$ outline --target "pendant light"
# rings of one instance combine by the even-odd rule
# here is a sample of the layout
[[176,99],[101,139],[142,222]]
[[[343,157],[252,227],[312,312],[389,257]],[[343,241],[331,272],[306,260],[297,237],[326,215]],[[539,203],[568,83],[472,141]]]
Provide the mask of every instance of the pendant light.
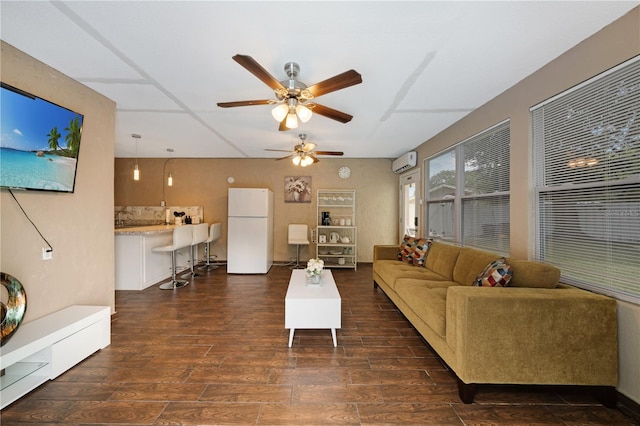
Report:
[[138,141],[141,137],[141,135],[137,134],[131,134],[132,138],[134,138],[136,145],[136,162],[134,168],[133,174],[133,178],[136,182],[140,180],[140,173],[138,163]]

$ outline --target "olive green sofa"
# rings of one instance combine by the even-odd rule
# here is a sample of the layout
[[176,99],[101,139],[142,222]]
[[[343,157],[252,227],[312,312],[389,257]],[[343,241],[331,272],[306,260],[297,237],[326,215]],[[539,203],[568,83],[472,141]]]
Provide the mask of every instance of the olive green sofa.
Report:
[[472,287],[475,278],[490,263],[501,256],[471,248],[459,247],[436,241],[431,244],[423,266],[414,266],[398,259],[399,245],[374,245],[373,262],[374,287],[381,288],[426,341],[457,376],[460,399],[466,403],[472,403],[477,384],[585,385],[593,388],[601,402],[607,406],[615,406],[617,378],[617,330],[616,303],[614,299],[559,283],[560,271],[552,266],[534,261],[506,259],[512,270],[512,278],[507,287]]

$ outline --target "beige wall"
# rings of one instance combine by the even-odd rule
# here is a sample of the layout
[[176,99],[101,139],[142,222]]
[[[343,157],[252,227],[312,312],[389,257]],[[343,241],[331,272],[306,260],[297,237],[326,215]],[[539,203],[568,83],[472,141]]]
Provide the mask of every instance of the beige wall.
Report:
[[[420,146],[418,152],[421,161],[503,120],[510,119],[511,141],[511,255],[515,257],[531,258],[533,241],[532,228],[532,187],[531,122],[529,108],[640,53],[640,6],[628,14],[570,50],[441,133]],[[640,404],[640,368],[638,362],[640,358],[640,306],[619,301],[619,337],[620,379],[618,390]]]
[[[226,259],[227,189],[231,187],[264,187],[274,191],[274,258],[276,262],[283,262],[295,255],[295,247],[287,245],[287,224],[292,223],[305,223],[312,227],[316,226],[316,189],[356,189],[356,222],[358,226],[358,262],[372,262],[373,244],[390,244],[398,242],[398,178],[391,170],[391,161],[387,159],[351,159],[322,157],[320,162],[306,168],[294,167],[289,160],[261,159],[194,159],[174,158],[167,162],[166,173],[171,172],[174,179],[174,186],[165,188],[165,200],[168,205],[204,205],[204,218],[207,223],[223,222],[223,236],[210,250],[221,259]],[[133,181],[132,174],[135,160],[120,158],[115,160],[115,205],[148,205],[159,206],[162,199],[163,183],[162,172],[165,159],[138,159],[141,181]],[[285,176],[312,176],[313,199],[311,203],[284,203],[284,182]],[[338,178],[338,168],[345,164],[353,170],[350,179]],[[301,258],[306,260],[316,252],[312,246],[302,252]],[[236,179],[232,185],[227,182],[228,176]]]
[[7,44],[1,41],[2,81],[53,102],[84,114],[84,121],[75,190],[74,194],[27,191],[14,191],[17,199],[36,226],[53,247],[53,260],[43,261],[41,251],[46,245],[24,215],[7,190],[2,190],[0,196],[1,219],[0,269],[4,272],[16,277],[26,289],[28,303],[24,321],[28,322],[73,304],[105,305],[115,309],[114,292],[113,181],[115,106],[113,102]]

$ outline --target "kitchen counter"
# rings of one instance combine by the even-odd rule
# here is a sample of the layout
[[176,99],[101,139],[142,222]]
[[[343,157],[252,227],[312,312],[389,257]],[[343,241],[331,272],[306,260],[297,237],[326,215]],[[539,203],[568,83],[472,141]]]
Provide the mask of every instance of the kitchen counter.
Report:
[[[151,225],[115,228],[115,290],[142,290],[166,279],[171,276],[171,253],[153,253],[153,247],[171,244],[173,239],[173,231],[178,225]],[[177,251],[177,262],[179,271],[189,268],[190,263],[189,246]],[[196,247],[193,254],[198,258],[198,251]]]
[[120,227],[115,227],[115,235],[123,235],[121,234],[131,235],[154,234],[168,232],[172,232],[177,225],[161,225],[138,226]]

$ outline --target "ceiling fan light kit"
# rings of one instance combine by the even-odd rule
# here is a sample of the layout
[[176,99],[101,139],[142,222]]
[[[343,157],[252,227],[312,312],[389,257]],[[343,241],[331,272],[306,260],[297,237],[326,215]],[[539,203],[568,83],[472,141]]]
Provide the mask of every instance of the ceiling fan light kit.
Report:
[[342,123],[348,123],[353,117],[343,112],[315,103],[304,104],[308,101],[324,94],[339,90],[363,82],[360,74],[354,70],[349,70],[309,87],[296,79],[300,69],[299,65],[293,61],[285,64],[284,68],[289,79],[282,81],[277,80],[256,61],[251,56],[236,54],[233,59],[272,89],[277,99],[227,102],[221,102],[216,105],[224,108],[246,106],[278,104],[271,111],[274,119],[280,123],[279,130],[283,131],[298,127],[299,121],[305,123],[309,121],[313,115],[312,110],[318,114]]

